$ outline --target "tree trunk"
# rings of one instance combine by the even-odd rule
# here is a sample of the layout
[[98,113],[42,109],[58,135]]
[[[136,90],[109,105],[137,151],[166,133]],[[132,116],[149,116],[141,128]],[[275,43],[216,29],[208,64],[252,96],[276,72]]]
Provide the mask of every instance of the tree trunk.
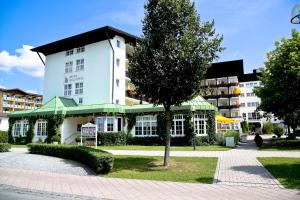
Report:
[[170,150],[170,149],[171,131],[170,133],[171,125],[171,115],[170,106],[165,106],[165,112],[166,122],[165,126],[166,130],[165,147],[164,160],[164,167],[168,168],[169,164]]

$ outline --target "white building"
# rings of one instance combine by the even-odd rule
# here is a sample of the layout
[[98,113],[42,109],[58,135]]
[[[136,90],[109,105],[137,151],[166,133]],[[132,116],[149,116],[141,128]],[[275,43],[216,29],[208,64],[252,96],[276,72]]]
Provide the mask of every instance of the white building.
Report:
[[44,96],[43,103],[47,102],[55,96],[61,96],[74,99],[76,103],[86,105],[106,103],[113,103],[125,105],[125,76],[126,54],[126,45],[129,43],[135,43],[137,39],[135,36],[129,34],[111,27],[107,26],[105,27],[67,38],[32,49],[32,51],[46,55],[44,85]]

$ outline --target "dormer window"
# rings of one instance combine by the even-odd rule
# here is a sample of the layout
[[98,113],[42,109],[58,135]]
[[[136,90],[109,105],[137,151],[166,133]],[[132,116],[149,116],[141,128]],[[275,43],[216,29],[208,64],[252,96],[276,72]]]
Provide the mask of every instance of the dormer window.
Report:
[[73,54],[73,49],[69,50],[66,51],[66,56],[74,55]]

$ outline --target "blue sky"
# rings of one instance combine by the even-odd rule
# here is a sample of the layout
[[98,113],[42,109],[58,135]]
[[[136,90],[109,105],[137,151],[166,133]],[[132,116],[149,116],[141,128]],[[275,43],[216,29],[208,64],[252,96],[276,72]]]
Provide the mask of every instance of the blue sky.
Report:
[[[139,36],[142,34],[142,21],[144,10],[144,0],[25,0],[0,0],[0,87],[13,88],[17,87],[27,91],[43,93],[43,67],[37,56],[29,51],[32,46],[35,47],[67,37],[107,25],[110,25]],[[217,61],[223,61],[237,59],[244,59],[245,72],[251,72],[252,69],[262,67],[265,60],[266,52],[272,50],[274,46],[274,41],[284,37],[290,37],[291,28],[295,28],[300,32],[300,25],[293,25],[289,23],[291,9],[298,1],[292,0],[194,0],[199,14],[203,21],[211,20],[215,19],[216,31],[224,36],[224,40],[222,46],[227,49],[220,54],[220,59]]]

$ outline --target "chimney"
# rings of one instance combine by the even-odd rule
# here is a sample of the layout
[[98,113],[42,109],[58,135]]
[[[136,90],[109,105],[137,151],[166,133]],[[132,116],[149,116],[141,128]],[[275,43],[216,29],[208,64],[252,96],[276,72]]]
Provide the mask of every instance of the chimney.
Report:
[[257,69],[253,69],[253,73],[256,74],[257,73]]

